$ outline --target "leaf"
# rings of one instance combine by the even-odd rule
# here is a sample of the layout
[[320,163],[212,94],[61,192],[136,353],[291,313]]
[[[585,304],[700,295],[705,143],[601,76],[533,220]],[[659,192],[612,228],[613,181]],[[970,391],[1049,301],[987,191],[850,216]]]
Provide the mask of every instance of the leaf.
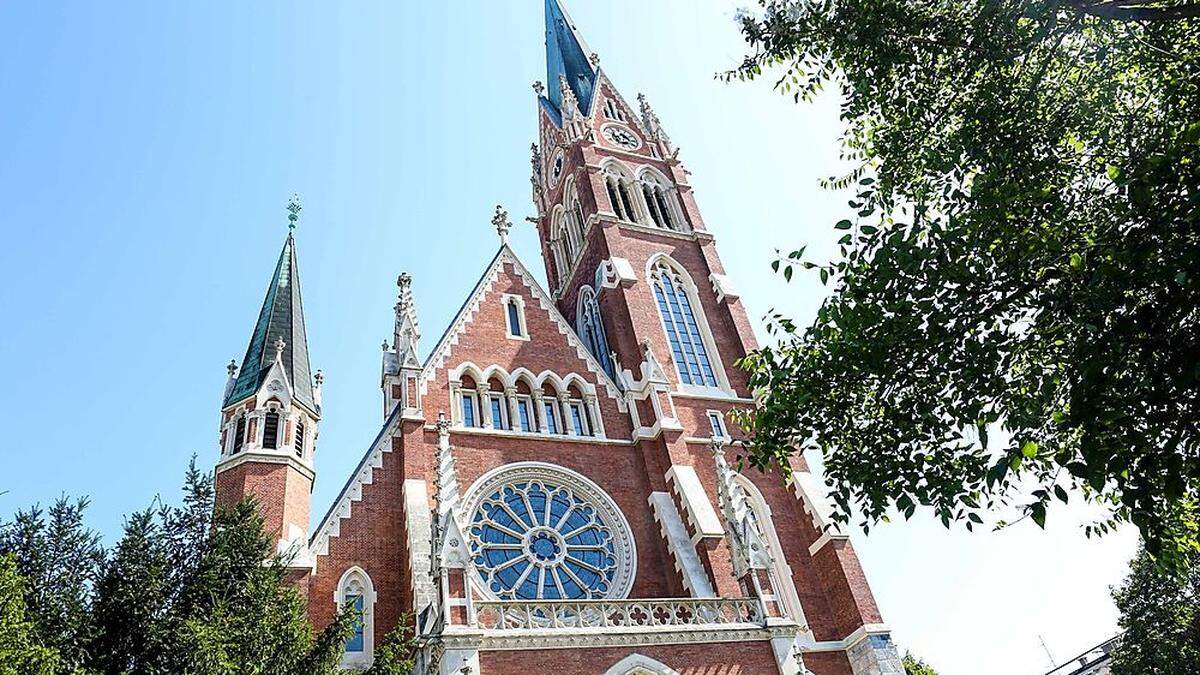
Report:
[[783,274],[785,281],[790,282],[793,274],[793,267],[790,265],[784,268]]
[[1037,443],[1032,441],[1027,441],[1022,448],[1022,455],[1027,459],[1034,459],[1037,455],[1039,447]]
[[1045,529],[1046,515],[1046,508],[1044,502],[1035,502],[1030,506],[1031,511],[1030,512],[1031,517],[1034,521],[1041,529]]
[[847,230],[851,228],[853,224],[848,220],[844,219],[835,224],[834,228],[840,230]]

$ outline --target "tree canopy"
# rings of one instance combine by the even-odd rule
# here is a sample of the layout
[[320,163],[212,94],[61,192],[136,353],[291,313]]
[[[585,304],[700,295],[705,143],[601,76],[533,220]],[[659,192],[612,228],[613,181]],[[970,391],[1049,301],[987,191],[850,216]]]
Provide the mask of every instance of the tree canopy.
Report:
[[1113,654],[1113,675],[1189,675],[1200,672],[1200,555],[1195,555],[1180,574],[1165,573],[1143,550],[1132,562],[1130,573],[1121,586],[1113,590],[1113,598],[1121,614],[1119,622],[1124,632]]
[[[129,516],[121,539],[111,551],[102,551],[98,536],[84,526],[85,501],[61,500],[45,514],[37,507],[19,512],[12,522],[0,525],[0,673],[78,674],[95,673],[226,675],[247,673],[274,675],[338,673],[342,653],[359,617],[352,605],[343,609],[329,626],[316,632],[308,622],[305,599],[288,580],[285,564],[277,555],[256,505],[251,501],[214,511],[212,478],[197,471],[193,463],[187,474],[182,506],[161,505]],[[383,643],[372,672],[391,674],[411,671],[412,633],[404,617],[399,628]]]
[[1153,554],[1175,560],[1197,546],[1195,531],[1180,526],[1200,492],[1200,22],[1168,13],[1141,20],[1097,16],[1099,3],[1014,0],[780,0],[742,16],[741,28],[752,53],[726,78],[769,78],[799,102],[830,84],[841,90],[842,152],[851,169],[827,185],[852,190],[849,217],[833,226],[841,235],[834,260],[815,260],[799,249],[772,263],[788,279],[807,269],[832,289],[813,322],[805,328],[775,313],[768,328],[779,340],[742,360],[762,404],[742,422],[752,436],[750,463],[787,465],[798,448],[820,450],[840,522],[859,512],[865,525],[925,506],[946,524],[961,520],[969,528],[1014,509],[1043,525],[1052,504],[1079,495],[1103,504],[1112,515],[1089,526],[1089,535],[1132,520]]

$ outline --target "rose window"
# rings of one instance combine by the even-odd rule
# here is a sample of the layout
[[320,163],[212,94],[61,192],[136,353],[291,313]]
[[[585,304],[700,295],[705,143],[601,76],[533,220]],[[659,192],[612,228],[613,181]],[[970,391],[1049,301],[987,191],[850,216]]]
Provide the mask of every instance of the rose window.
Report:
[[569,474],[529,468],[505,471],[474,491],[476,503],[468,530],[469,547],[475,567],[488,591],[500,599],[594,599],[624,596],[631,581],[632,540],[627,526],[608,497],[592,484],[572,479]]

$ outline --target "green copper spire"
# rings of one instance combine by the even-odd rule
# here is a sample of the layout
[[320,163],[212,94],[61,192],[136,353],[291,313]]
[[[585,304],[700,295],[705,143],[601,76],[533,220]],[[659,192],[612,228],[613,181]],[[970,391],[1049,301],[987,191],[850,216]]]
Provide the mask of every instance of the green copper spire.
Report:
[[297,197],[293,197],[288,206],[289,232],[273,274],[240,371],[224,402],[226,406],[252,396],[259,391],[275,361],[279,360],[293,390],[294,399],[314,412],[320,413],[313,396],[312,381],[301,298],[295,242],[293,234],[301,207]]

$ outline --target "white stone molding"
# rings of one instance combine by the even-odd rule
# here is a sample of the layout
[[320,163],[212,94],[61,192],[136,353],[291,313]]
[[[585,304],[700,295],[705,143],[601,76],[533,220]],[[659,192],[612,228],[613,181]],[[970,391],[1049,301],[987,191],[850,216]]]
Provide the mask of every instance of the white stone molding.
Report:
[[351,516],[352,504],[361,500],[363,486],[373,483],[374,470],[383,466],[383,454],[392,451],[392,435],[400,418],[399,409],[396,409],[384,424],[357,467],[348,480],[310,539],[309,548],[315,556],[328,555],[328,543],[330,538],[340,536],[340,521]]
[[732,281],[727,275],[723,274],[711,273],[709,277],[713,290],[717,297],[718,302],[722,302],[728,299],[738,299],[740,295]]
[[711,582],[683,523],[670,493],[660,491],[652,493],[648,499],[653,511],[655,520],[659,523],[661,532],[674,561],[675,570],[680,573],[684,587],[692,597],[716,597]]
[[362,620],[363,648],[361,652],[345,651],[342,656],[341,667],[351,669],[364,669],[370,667],[373,662],[374,652],[374,608],[376,601],[376,591],[368,574],[361,567],[353,566],[343,573],[335,590],[334,599],[335,607],[340,611],[350,595],[360,595],[363,599]]
[[704,537],[724,537],[725,532],[708,496],[694,468],[689,465],[672,465],[665,475],[667,481],[683,506],[686,513],[693,532],[692,538],[693,542]]
[[734,575],[739,578],[745,576],[751,569],[768,570],[772,569],[772,560],[765,541],[756,526],[742,486],[735,479],[735,473],[725,459],[722,440],[714,439],[711,447],[717,469],[718,500],[725,525],[732,557]]
[[[528,332],[525,314],[525,301],[522,296],[514,294],[505,293],[500,296],[504,312],[505,335],[507,339],[529,341],[530,337]],[[510,303],[515,304],[518,310],[518,323],[519,335],[513,335],[509,329],[508,307]]]
[[427,392],[429,383],[436,373],[444,368],[462,333],[475,318],[506,264],[511,264],[517,275],[541,308],[547,313],[578,356],[586,365],[598,385],[602,386],[609,397],[616,401],[623,412],[626,404],[619,388],[590,353],[568,322],[558,310],[553,301],[540,286],[508,245],[504,243],[461,309],[427,360],[420,379],[422,392]]
[[795,586],[792,570],[783,553],[782,544],[773,522],[773,515],[769,505],[756,485],[745,476],[739,473],[734,478],[744,492],[747,503],[754,515],[771,556],[773,567],[772,579],[774,583],[776,594],[780,596],[788,616],[801,626],[807,626],[808,623]]
[[634,653],[622,659],[608,669],[604,675],[680,675],[679,672],[656,660],[646,656]]
[[[462,511],[465,522],[471,522],[483,502],[496,490],[516,482],[542,482],[546,485],[565,488],[594,508],[600,521],[612,537],[616,562],[616,572],[604,597],[608,599],[626,598],[632,587],[637,568],[636,544],[628,520],[610,496],[597,484],[581,474],[561,466],[542,462],[518,462],[497,467],[480,476],[466,492],[462,500]],[[475,585],[485,597],[495,600],[496,596],[488,586],[478,569],[472,567],[471,576]],[[473,554],[477,541],[473,532],[467,532],[469,553]]]
[[432,567],[432,521],[428,498],[427,485],[423,479],[406,479],[401,487],[405,506],[405,521],[407,533],[407,553],[414,598],[415,614],[419,615],[437,596],[437,591],[431,579]]
[[601,262],[597,268],[596,279],[596,288],[610,289],[615,288],[622,284],[628,284],[636,282],[636,276],[632,265],[627,259],[615,256]]
[[848,535],[842,533],[832,518],[832,506],[820,480],[811,473],[804,471],[797,471],[792,474],[791,480],[796,496],[801,502],[806,512],[812,519],[813,527],[820,533],[820,537],[809,546],[810,554],[814,555],[830,541],[848,539]]
[[[561,375],[547,369],[537,374],[521,366],[511,372],[497,364],[481,367],[468,360],[449,370],[447,375],[451,392],[452,418],[457,432],[531,436],[559,438],[575,436],[569,425],[552,435],[545,431],[544,409],[539,404],[544,400],[543,389],[548,383],[561,401],[560,408],[564,409],[569,399],[569,388],[574,385],[582,395],[593,423],[593,435],[580,437],[600,441],[606,440],[596,385],[574,371]],[[516,408],[516,387],[522,381],[528,386],[534,399],[539,401],[538,432],[520,432]],[[476,381],[482,427],[465,427],[461,408],[461,381],[466,375]],[[504,390],[509,421],[509,429],[500,428],[492,422],[489,396],[493,394],[488,384],[491,380],[499,381]],[[569,419],[564,411],[562,419],[565,423]]]

